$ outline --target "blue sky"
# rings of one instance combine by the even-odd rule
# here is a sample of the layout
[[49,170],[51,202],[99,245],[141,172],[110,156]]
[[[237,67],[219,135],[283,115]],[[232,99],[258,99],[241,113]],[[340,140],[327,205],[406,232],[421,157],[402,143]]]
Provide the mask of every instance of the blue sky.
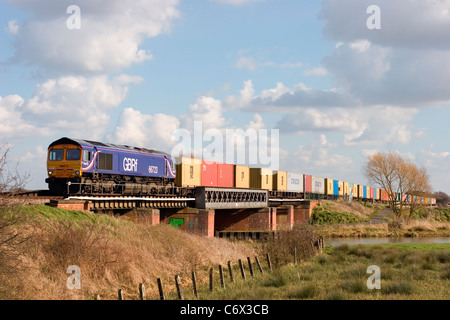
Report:
[[[450,116],[450,1],[439,2],[406,0],[393,1],[339,0],[308,1],[260,0],[206,0],[80,1],[8,0],[0,2],[0,143],[13,146],[11,162],[20,161],[20,168],[31,173],[30,189],[44,189],[46,148],[51,142],[63,136],[138,145],[170,152],[174,145],[169,136],[175,129],[191,129],[193,121],[203,121],[205,127],[223,130],[227,128],[280,129],[280,169],[366,184],[362,169],[367,155],[377,151],[395,151],[428,168],[434,190],[450,193],[450,149],[448,120]],[[70,15],[65,11],[70,4],[80,6],[80,30],[69,30],[65,24]],[[365,10],[374,3],[380,7],[381,29],[369,30],[366,23],[370,15]]]

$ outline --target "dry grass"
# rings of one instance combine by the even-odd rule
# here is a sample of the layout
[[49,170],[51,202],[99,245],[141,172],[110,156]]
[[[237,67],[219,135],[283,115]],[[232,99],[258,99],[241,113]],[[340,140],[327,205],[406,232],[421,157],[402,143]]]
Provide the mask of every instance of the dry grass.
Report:
[[[98,293],[102,299],[117,299],[117,289],[122,288],[126,299],[138,299],[138,283],[145,283],[147,296],[157,296],[156,278],[162,278],[168,291],[174,289],[172,285],[175,274],[180,274],[185,281],[189,280],[190,272],[196,269],[200,282],[205,280],[208,266],[224,264],[229,260],[234,261],[256,255],[256,249],[245,243],[232,243],[223,239],[210,239],[185,233],[167,225],[151,226],[138,225],[112,217],[80,212],[67,212],[42,206],[34,206],[23,213],[26,221],[14,226],[18,230],[30,230],[31,239],[17,249],[20,254],[15,272],[1,279],[0,299],[91,299]],[[81,290],[69,290],[66,285],[69,275],[65,272],[70,265],[78,265],[81,269]]]

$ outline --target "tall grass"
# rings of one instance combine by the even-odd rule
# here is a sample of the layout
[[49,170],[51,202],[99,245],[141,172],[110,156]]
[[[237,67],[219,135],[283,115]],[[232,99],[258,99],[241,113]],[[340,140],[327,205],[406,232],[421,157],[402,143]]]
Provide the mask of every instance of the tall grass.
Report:
[[[19,224],[14,225],[15,230],[32,229],[32,237],[18,248],[20,267],[16,276],[7,278],[0,287],[0,299],[91,299],[97,293],[104,299],[117,299],[117,289],[122,288],[126,299],[138,299],[138,283],[145,283],[147,296],[157,296],[156,278],[161,278],[166,283],[166,291],[174,291],[173,276],[180,273],[185,284],[190,282],[190,272],[196,269],[199,283],[207,281],[207,270],[209,266],[224,265],[230,260],[234,261],[258,254],[256,248],[245,243],[232,243],[223,239],[210,239],[189,234],[167,225],[149,226],[139,225],[114,217],[83,212],[73,212],[40,205],[28,207],[22,212],[23,218]],[[65,273],[69,265],[78,265],[81,269],[81,290],[69,290],[66,285],[69,275]]]

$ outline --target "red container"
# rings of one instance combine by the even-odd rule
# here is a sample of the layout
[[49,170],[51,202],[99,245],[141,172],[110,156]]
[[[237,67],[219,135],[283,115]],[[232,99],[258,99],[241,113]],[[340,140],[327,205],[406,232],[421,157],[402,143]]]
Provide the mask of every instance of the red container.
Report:
[[218,172],[217,167],[217,163],[209,161],[202,160],[201,169],[201,185],[204,186],[212,186],[216,187],[218,183],[217,174]]
[[234,187],[234,165],[232,164],[217,163],[217,186],[220,187]]
[[372,187],[370,187],[370,199],[374,199],[374,188]]
[[310,175],[304,175],[304,193],[312,193],[312,176]]
[[388,193],[387,191],[382,189],[381,192],[381,200],[386,201],[388,201],[389,200]]

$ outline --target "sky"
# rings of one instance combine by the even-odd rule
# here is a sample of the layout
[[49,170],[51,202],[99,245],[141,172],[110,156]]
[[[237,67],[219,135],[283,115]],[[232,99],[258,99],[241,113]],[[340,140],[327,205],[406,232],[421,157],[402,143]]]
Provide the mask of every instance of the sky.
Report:
[[[378,152],[396,152],[427,169],[433,189],[450,194],[450,27],[450,0],[321,0],[107,0],[0,0],[0,145],[12,147],[10,165],[18,163],[19,170],[31,174],[27,189],[45,189],[47,147],[56,139],[67,137],[139,146],[171,153],[177,143],[172,137],[179,129],[194,133],[196,122],[201,122],[203,130],[212,129],[222,133],[229,129],[279,131],[278,146],[270,149],[278,155],[279,169],[368,185],[362,171],[368,155]],[[267,141],[274,142],[274,136],[268,134]]]

